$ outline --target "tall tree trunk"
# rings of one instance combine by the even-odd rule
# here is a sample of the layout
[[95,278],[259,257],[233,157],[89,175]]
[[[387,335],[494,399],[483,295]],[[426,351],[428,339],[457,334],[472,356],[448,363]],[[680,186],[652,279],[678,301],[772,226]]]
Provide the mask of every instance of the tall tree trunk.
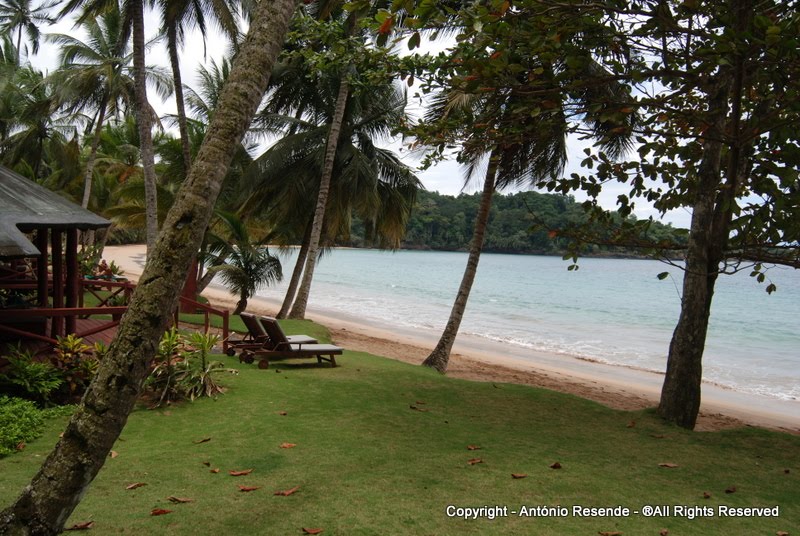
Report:
[[97,122],[89,156],[86,163],[86,167],[84,179],[84,189],[82,203],[82,208],[88,208],[91,195],[93,180],[93,171],[102,131],[108,100],[107,95],[104,95],[98,113]]
[[117,439],[140,392],[152,358],[174,310],[191,261],[200,244],[232,156],[248,127],[266,89],[272,67],[281,49],[296,0],[276,0],[257,4],[248,35],[234,63],[230,77],[223,90],[218,108],[194,165],[165,221],[164,227],[108,352],[62,437],[31,482],[14,503],[0,513],[0,535],[54,535],[60,533],[66,521],[105,461],[112,446]]
[[151,128],[150,106],[147,99],[146,82],[144,21],[144,0],[133,0],[130,5],[133,29],[133,53],[135,88],[135,112],[140,142],[140,148],[144,179],[145,193],[146,227],[147,251],[152,253],[158,232],[157,199],[156,177],[154,163],[154,153]]
[[[714,289],[729,237],[736,195],[744,178],[746,148],[752,148],[754,136],[747,143],[749,147],[742,146],[741,119],[746,68],[742,52],[738,52],[728,66],[722,68],[709,99],[709,111],[710,125],[706,132],[698,176],[700,187],[694,204],[686,256],[680,317],[670,343],[666,373],[657,412],[663,418],[689,430],[695,427],[701,401],[702,363]],[[752,2],[735,0],[731,3],[737,14],[736,31],[742,34],[752,22]],[[722,156],[727,158],[724,187],[722,183]],[[755,115],[764,111],[758,106]]]
[[285,319],[294,300],[299,282],[302,275],[306,260],[311,237],[311,221],[306,228],[301,246],[298,252],[298,256],[293,271],[282,305],[276,316],[279,319]]
[[188,133],[184,96],[182,86],[182,79],[180,69],[180,63],[178,53],[177,30],[174,20],[167,28],[167,44],[175,89],[175,95],[179,132],[182,149],[185,173],[187,174],[191,166],[191,154],[190,141]]
[[497,169],[496,159],[491,155],[487,170],[479,208],[474,226],[473,236],[470,243],[468,260],[457,295],[445,328],[435,348],[422,364],[435,369],[441,373],[445,373],[448,365],[451,351],[456,338],[474,280],[483,246],[495,185],[495,180]]
[[330,186],[341,129],[350,89],[347,69],[345,69],[341,79],[332,121],[327,141],[322,174],[313,221],[308,251],[301,285],[291,311],[288,317],[299,319],[304,318],[315,268],[319,255],[319,248]]

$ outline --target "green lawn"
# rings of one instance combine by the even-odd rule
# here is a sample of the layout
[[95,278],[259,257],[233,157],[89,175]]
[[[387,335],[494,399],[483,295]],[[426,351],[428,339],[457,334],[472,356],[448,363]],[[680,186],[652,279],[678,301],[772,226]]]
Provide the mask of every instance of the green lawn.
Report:
[[[319,367],[312,360],[273,364],[269,371],[238,363],[236,357],[223,360],[242,372],[222,378],[229,389],[226,395],[158,410],[136,409],[114,450],[119,455],[109,460],[67,525],[94,520],[90,534],[302,534],[302,528],[324,528],[324,535],[409,534],[413,535],[480,534],[594,535],[607,530],[630,535],[656,535],[664,528],[672,535],[771,535],[800,527],[800,437],[749,428],[715,433],[692,433],[663,425],[651,412],[623,413],[571,396],[523,386],[472,382],[447,378],[423,368],[361,353],[345,352],[339,368]],[[780,517],[718,518],[574,517],[572,505],[607,507],[622,505],[636,511],[647,505],[780,506]],[[56,439],[66,419],[51,422],[44,436],[20,453],[0,460],[0,504],[7,504],[32,475]],[[446,516],[446,507],[508,506],[509,518],[462,520]],[[568,517],[521,517],[510,513],[521,506],[568,506]],[[294,324],[288,331],[310,332],[312,324]],[[168,496],[191,498],[194,502],[172,505]],[[227,471],[253,469],[250,475],[233,477]],[[300,488],[290,496],[274,496],[274,491]],[[173,510],[165,516],[150,516],[154,508]],[[240,492],[239,485],[260,487],[253,492]],[[130,491],[125,487],[139,481],[148,484]],[[295,448],[280,448],[281,443],[296,443]],[[660,463],[678,464],[675,468],[659,467]],[[512,473],[526,474],[527,478],[513,479]],[[562,469],[549,468],[556,461]]]

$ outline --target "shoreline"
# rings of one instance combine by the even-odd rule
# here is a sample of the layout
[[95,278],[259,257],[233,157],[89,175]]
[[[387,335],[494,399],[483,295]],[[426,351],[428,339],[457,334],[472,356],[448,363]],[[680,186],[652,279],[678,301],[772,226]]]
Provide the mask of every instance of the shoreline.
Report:
[[[598,402],[611,408],[628,411],[654,407],[658,404],[663,374],[630,367],[618,366],[552,353],[548,353],[519,348],[474,336],[458,334],[446,375],[471,380],[498,383],[514,383],[540,387],[570,394]],[[696,431],[710,431],[752,425],[800,435],[800,401],[790,401],[737,391],[704,382],[701,409]],[[438,335],[400,326],[389,326],[354,316],[310,309],[306,317],[327,327],[335,343],[347,349],[366,352],[419,365],[437,341]],[[109,263],[112,259],[132,281],[138,280],[143,268],[145,246],[140,245],[106,246],[104,257]],[[232,310],[236,301],[222,286],[211,285],[202,293],[210,302]],[[255,297],[249,301],[248,310],[258,314],[274,315],[281,304],[269,298]]]

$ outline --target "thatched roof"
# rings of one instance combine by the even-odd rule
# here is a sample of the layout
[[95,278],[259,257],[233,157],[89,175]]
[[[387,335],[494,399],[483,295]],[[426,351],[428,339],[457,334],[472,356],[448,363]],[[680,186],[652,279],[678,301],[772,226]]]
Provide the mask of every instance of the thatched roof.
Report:
[[108,227],[111,222],[75,204],[61,196],[6,168],[0,166],[0,257],[24,257],[40,255],[39,251],[28,239],[24,233],[41,227],[60,229],[95,229]]

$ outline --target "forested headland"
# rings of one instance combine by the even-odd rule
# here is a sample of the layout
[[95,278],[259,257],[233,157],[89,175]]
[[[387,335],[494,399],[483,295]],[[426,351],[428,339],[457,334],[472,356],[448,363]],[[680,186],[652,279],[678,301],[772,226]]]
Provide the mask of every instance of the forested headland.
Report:
[[[588,218],[581,204],[572,196],[527,191],[508,194],[495,193],[485,238],[484,251],[498,253],[563,255],[575,240],[569,230],[587,225]],[[467,250],[480,201],[480,193],[452,196],[421,190],[417,195],[400,249],[458,251]],[[650,243],[681,243],[685,241],[685,232],[670,225],[652,221],[642,236]],[[579,250],[584,255],[638,257],[647,255],[641,248],[597,244],[585,244]],[[348,240],[343,240],[337,244],[353,247],[371,247],[375,245],[361,220],[355,219]],[[628,223],[635,221],[635,217],[629,216]]]

